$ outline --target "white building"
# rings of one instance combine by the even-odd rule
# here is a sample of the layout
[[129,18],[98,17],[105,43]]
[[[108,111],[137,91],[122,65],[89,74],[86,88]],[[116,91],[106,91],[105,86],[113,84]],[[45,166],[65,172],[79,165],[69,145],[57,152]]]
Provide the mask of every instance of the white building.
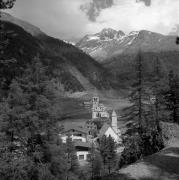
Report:
[[88,157],[90,153],[91,144],[87,142],[75,142],[75,146],[78,160],[80,165],[82,165],[82,166],[86,164],[88,159]]
[[76,154],[80,165],[85,165],[87,162],[88,154],[89,156],[90,146],[91,146],[89,142],[87,142],[88,133],[88,129],[84,127],[83,128],[81,127],[76,126],[76,128],[74,125],[72,126],[68,124],[68,126],[64,127],[64,128],[60,134],[59,133],[60,137],[61,138],[63,143],[66,143],[67,138],[70,136],[70,137],[74,143],[75,148],[76,150]]
[[100,138],[104,135],[108,137],[111,136],[117,144],[121,144],[122,143],[122,139],[114,130],[109,124],[105,123],[101,129],[99,133],[99,138]]
[[77,141],[86,142],[87,140],[88,133],[88,129],[84,128],[76,127],[69,125],[65,127],[64,128],[60,134],[60,136],[62,140],[63,143],[66,143],[66,139],[67,139],[69,135],[72,140],[73,141]]
[[99,103],[99,97],[93,97],[92,102],[92,119],[100,118],[101,117],[105,118],[109,118],[109,114],[106,109],[106,108],[103,104]]
[[117,115],[115,111],[113,109],[111,120],[111,125],[114,131],[118,134],[118,128],[117,119]]

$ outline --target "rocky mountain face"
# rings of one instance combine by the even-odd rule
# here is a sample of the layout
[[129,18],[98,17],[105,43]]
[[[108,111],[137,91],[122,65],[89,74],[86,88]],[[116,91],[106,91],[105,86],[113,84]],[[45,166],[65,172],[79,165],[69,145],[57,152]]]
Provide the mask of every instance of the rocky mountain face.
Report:
[[33,62],[34,57],[38,56],[43,64],[44,66],[48,68],[49,76],[57,82],[57,84],[62,84],[66,91],[74,92],[77,91],[87,91],[91,88],[96,89],[105,89],[118,88],[118,86],[114,79],[112,74],[109,73],[107,69],[102,66],[91,57],[71,44],[67,43],[62,40],[57,39],[49,36],[44,33],[38,28],[24,21],[18,19],[4,12],[2,16],[2,20],[6,32],[11,32],[8,36],[9,41],[5,53],[6,58],[16,58],[16,63],[12,65],[14,66],[9,68],[9,77],[7,73],[3,75],[10,79],[12,72],[16,75],[20,74],[22,69],[26,67],[28,64]]
[[88,35],[83,38],[76,45],[76,46],[84,51],[101,63],[105,63],[109,59],[118,55],[135,54],[139,51],[139,49],[144,52],[152,52],[156,53],[164,51],[176,51],[179,49],[176,44],[175,41],[176,41],[174,36],[165,36],[161,34],[156,33],[144,30],[130,32],[129,34],[125,34],[121,31],[117,31],[112,29],[103,29],[102,31],[96,34],[92,35]]
[[125,34],[121,31],[116,31],[112,29],[105,29],[100,32],[93,35],[88,35],[81,39],[76,45],[79,48],[88,54],[110,71],[115,77],[120,84],[125,84],[128,88],[133,79],[135,79],[136,70],[135,61],[139,52],[141,53],[143,61],[143,73],[146,79],[150,79],[153,75],[154,71],[154,67],[156,63],[156,60],[158,60],[160,65],[160,70],[163,77],[167,77],[168,72],[171,70],[179,74],[179,46],[176,45],[176,36],[167,35],[167,36],[160,34],[144,30],[130,32],[129,34]]

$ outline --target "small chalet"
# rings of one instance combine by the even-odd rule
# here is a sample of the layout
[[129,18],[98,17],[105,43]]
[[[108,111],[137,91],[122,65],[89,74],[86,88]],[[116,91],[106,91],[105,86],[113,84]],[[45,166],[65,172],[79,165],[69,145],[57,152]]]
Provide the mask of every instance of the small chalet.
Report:
[[84,128],[77,126],[75,128],[74,124],[73,126],[69,124],[67,125],[66,125],[59,135],[60,135],[61,138],[63,143],[66,143],[66,140],[69,135],[72,139],[72,141],[76,141],[74,142],[78,141],[85,142],[87,141],[88,129],[83,127]]
[[88,142],[84,142],[76,141],[78,142],[74,142],[74,143],[76,150],[78,160],[80,164],[80,165],[84,165],[87,161],[88,159],[91,146],[92,145]]

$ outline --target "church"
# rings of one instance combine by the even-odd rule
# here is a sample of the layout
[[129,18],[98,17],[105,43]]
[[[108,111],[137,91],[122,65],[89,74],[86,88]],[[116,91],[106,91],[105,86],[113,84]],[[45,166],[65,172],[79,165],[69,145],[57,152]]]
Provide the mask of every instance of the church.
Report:
[[93,97],[92,100],[92,119],[101,118],[109,118],[109,113],[107,111],[105,106],[99,102],[99,97]]
[[76,125],[68,124],[59,134],[64,144],[65,142],[66,144],[66,140],[69,135],[71,137],[77,151],[77,155],[79,162],[83,164],[87,159],[87,157],[90,151],[91,145],[99,142],[98,140],[104,135],[108,137],[111,136],[119,147],[121,147],[122,143],[121,131],[120,130],[118,126],[118,118],[117,113],[113,109],[112,113],[108,112],[106,107],[103,104],[99,103],[99,97],[93,97],[92,100],[92,109],[91,107],[92,118],[87,120],[84,119],[84,125],[80,124],[80,126]]

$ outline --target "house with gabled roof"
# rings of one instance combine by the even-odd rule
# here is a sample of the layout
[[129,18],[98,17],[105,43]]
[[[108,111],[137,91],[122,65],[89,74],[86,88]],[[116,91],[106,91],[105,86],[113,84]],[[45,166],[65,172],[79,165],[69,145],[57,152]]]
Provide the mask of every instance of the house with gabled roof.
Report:
[[72,141],[76,141],[87,142],[88,130],[87,128],[83,127],[76,126],[69,124],[67,125],[65,125],[63,129],[60,133],[61,134],[59,134],[61,138],[63,143],[66,143],[66,139],[67,139],[69,135],[70,137],[72,140]]
[[85,165],[88,159],[90,153],[91,145],[92,147],[91,143],[87,142],[83,142],[78,141],[74,142],[74,145],[76,150],[76,154],[80,165]]

